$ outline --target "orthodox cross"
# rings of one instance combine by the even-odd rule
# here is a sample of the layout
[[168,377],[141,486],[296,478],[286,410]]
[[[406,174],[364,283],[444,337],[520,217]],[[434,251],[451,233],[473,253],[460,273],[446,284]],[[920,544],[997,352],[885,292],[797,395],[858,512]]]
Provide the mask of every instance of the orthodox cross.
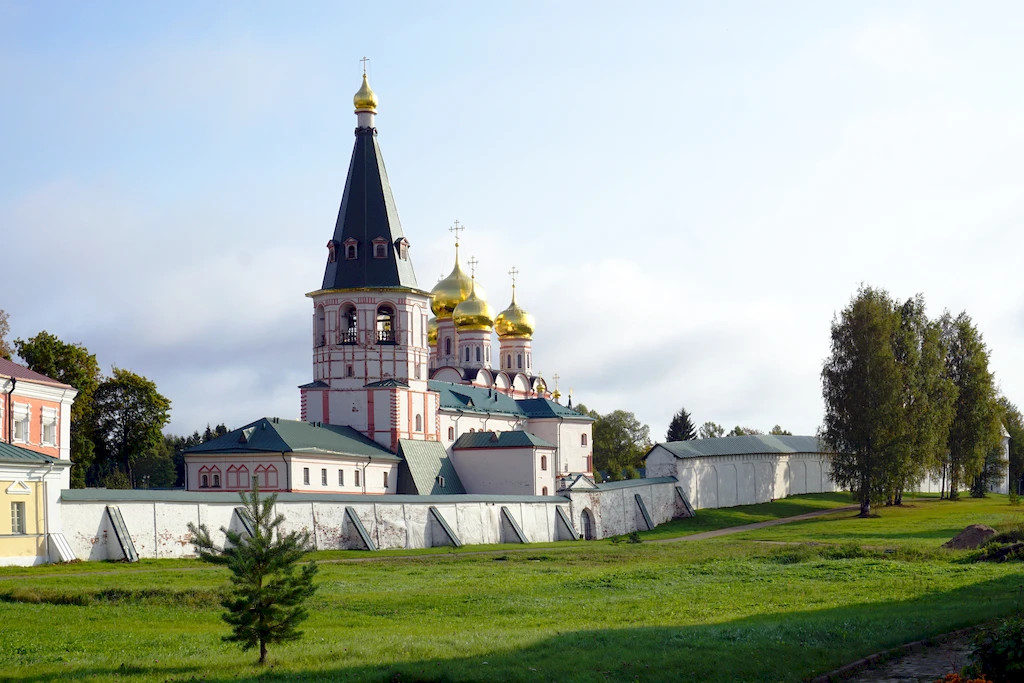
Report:
[[455,220],[454,225],[448,229],[450,232],[454,233],[455,237],[456,246],[460,245],[459,244],[459,237],[461,232],[465,230],[464,226],[459,224],[459,220]]
[[558,384],[560,377],[560,375],[556,373],[552,377],[555,382],[555,390],[558,391]]
[[472,278],[475,279],[475,275],[476,265],[480,262],[474,257],[476,256],[471,256],[468,262],[469,266],[470,264]]
[[367,62],[370,60],[364,56],[361,60],[359,60],[363,65],[363,70],[364,76],[367,72]]
[[514,291],[516,284],[517,276],[520,272],[514,265],[508,273],[512,279],[512,287]]

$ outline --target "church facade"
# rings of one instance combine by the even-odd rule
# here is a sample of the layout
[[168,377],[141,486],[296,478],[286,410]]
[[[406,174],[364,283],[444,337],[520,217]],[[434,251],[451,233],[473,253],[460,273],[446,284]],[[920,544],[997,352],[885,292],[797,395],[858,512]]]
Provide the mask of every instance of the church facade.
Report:
[[[322,286],[307,295],[312,301],[312,381],[300,387],[300,423],[266,417],[186,453],[188,489],[244,490],[262,466],[261,486],[283,491],[434,494],[473,493],[553,495],[569,481],[592,472],[592,419],[560,404],[557,388],[552,393],[535,370],[532,345],[536,321],[516,300],[514,267],[510,304],[496,315],[474,273],[467,274],[460,262],[457,224],[453,272],[428,291],[419,285],[412,265],[410,241],[404,235],[377,138],[376,118],[378,101],[365,76],[355,98],[355,141],[336,224],[329,242]],[[252,443],[252,436],[264,437],[262,447]]]

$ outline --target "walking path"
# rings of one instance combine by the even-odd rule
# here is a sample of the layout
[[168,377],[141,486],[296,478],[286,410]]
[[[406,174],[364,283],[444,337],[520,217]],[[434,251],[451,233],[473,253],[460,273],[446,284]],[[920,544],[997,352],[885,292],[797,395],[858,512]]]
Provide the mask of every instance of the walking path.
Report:
[[938,681],[948,674],[957,672],[970,661],[971,639],[975,629],[966,629],[961,631],[925,641],[920,641],[895,650],[876,654],[814,679],[813,683],[829,683],[833,682],[852,683],[930,683]]
[[770,520],[739,526],[666,539],[660,539],[644,541],[650,543],[663,543],[702,540],[785,524],[800,521],[839,512],[846,512],[860,510],[860,505],[851,505],[842,507],[819,510],[794,516]]

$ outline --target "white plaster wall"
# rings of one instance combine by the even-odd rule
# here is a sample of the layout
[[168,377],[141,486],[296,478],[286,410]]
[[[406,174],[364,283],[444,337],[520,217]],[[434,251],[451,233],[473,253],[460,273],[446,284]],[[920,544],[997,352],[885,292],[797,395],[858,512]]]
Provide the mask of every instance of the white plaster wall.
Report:
[[[538,470],[535,474],[534,449],[532,448],[470,449],[453,451],[451,458],[466,491],[470,493],[489,494],[533,495],[539,492],[539,486],[535,492],[535,476],[539,474],[539,462],[535,464]],[[554,492],[553,481],[547,485]]]

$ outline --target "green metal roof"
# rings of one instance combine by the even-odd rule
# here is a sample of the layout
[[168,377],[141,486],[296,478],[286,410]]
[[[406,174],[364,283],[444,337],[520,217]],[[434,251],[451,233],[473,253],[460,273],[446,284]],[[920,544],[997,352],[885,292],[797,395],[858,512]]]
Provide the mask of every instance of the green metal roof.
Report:
[[70,465],[71,463],[18,446],[3,442],[0,442],[0,462],[6,463],[23,464],[51,464]]
[[606,490],[637,487],[651,485],[651,484],[678,483],[677,477],[670,476],[666,477],[648,478],[643,478],[601,483],[596,485],[598,490]]
[[462,434],[456,441],[452,448],[459,449],[513,448],[533,447],[556,448],[549,442],[525,431],[505,431],[499,432],[481,431],[479,432],[471,432]]
[[679,458],[686,458],[727,455],[806,453],[827,453],[826,447],[815,436],[746,435],[742,436],[701,439],[656,444],[655,447],[663,447]]
[[364,385],[364,388],[393,388],[397,387],[402,388],[409,388],[410,385],[406,382],[390,378],[370,383]]
[[[444,447],[440,442],[416,440],[399,439],[399,454],[404,461],[399,470],[398,491],[402,494],[423,495],[466,494],[465,489]],[[437,477],[444,479],[443,487]]]
[[437,392],[440,396],[440,406],[442,410],[505,415],[538,419],[558,417],[580,421],[593,421],[593,418],[581,414],[546,398],[526,399],[514,399],[497,390],[430,379],[428,383],[429,390]]
[[192,454],[290,453],[308,455],[330,455],[364,457],[379,460],[400,461],[397,456],[351,427],[272,418],[261,419],[207,442],[193,447],[184,452]]

